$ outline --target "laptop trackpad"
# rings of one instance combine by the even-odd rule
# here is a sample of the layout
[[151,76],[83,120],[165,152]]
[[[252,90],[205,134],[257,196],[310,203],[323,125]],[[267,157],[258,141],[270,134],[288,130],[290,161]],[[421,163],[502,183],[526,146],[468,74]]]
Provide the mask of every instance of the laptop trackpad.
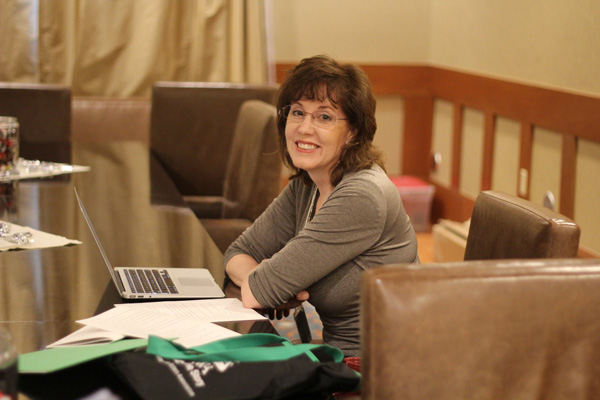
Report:
[[179,283],[183,286],[196,286],[194,287],[203,286],[211,286],[213,285],[213,281],[209,279],[204,278],[190,277],[178,277],[178,279]]

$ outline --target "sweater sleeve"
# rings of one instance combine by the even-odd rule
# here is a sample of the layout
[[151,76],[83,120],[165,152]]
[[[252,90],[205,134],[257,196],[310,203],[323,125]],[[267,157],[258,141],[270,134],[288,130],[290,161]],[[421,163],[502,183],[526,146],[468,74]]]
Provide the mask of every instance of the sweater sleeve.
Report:
[[252,256],[258,263],[271,257],[282,248],[289,239],[294,235],[295,229],[295,187],[291,182],[280,194],[243,234],[234,241],[226,251],[224,255],[224,266],[234,256],[238,254],[246,254]]
[[307,289],[313,284],[337,268],[364,253],[374,246],[381,235],[385,223],[386,205],[385,197],[378,185],[365,179],[355,180],[350,179],[339,184],[318,212],[299,234],[288,241],[282,249],[266,261],[249,276],[249,285],[258,302],[265,307],[275,307],[289,300],[302,290]]

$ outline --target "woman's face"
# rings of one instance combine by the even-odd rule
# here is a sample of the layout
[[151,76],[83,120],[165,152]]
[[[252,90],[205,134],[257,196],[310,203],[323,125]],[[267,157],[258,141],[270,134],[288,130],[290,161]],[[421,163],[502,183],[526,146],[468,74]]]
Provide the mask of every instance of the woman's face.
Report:
[[[352,132],[344,114],[342,110],[335,107],[327,98],[323,101],[301,99],[291,104],[291,110],[286,121],[285,133],[287,149],[295,167],[306,171],[314,182],[319,182],[325,180],[329,181],[331,171],[338,162],[343,147],[352,136]],[[331,127],[318,126],[315,120],[319,118],[328,119],[327,115],[336,117],[336,123]],[[293,118],[293,115],[304,115],[304,119],[300,118]]]

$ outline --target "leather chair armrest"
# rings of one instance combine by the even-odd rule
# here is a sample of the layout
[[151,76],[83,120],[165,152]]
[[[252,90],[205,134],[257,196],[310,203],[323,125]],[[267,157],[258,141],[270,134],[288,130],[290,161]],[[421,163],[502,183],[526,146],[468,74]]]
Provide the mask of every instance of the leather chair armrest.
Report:
[[361,371],[363,375],[362,399],[384,399],[399,398],[415,400],[444,399],[541,399],[599,398],[600,385],[596,384],[600,366],[595,360],[600,356],[600,343],[598,311],[600,307],[600,264],[598,259],[544,259],[540,260],[494,260],[415,265],[390,265],[364,271],[361,286]]
[[205,218],[209,219],[214,218],[222,218],[223,215],[224,205],[226,201],[224,197],[220,196],[183,196],[186,204],[195,214],[199,218]]
[[234,241],[253,223],[249,220],[245,219],[200,219],[203,225],[219,249],[220,249],[223,254],[231,244]]
[[74,140],[85,141],[126,140],[137,140],[147,144],[149,143],[151,101],[147,98],[121,98],[99,97],[72,97],[72,136]]

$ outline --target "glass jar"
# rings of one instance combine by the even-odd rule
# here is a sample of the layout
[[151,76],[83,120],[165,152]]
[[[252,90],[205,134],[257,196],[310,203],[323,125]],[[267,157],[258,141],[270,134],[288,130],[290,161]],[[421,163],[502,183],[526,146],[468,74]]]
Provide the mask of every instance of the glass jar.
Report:
[[19,124],[16,117],[8,116],[0,116],[0,173],[11,169],[15,167],[19,156]]

